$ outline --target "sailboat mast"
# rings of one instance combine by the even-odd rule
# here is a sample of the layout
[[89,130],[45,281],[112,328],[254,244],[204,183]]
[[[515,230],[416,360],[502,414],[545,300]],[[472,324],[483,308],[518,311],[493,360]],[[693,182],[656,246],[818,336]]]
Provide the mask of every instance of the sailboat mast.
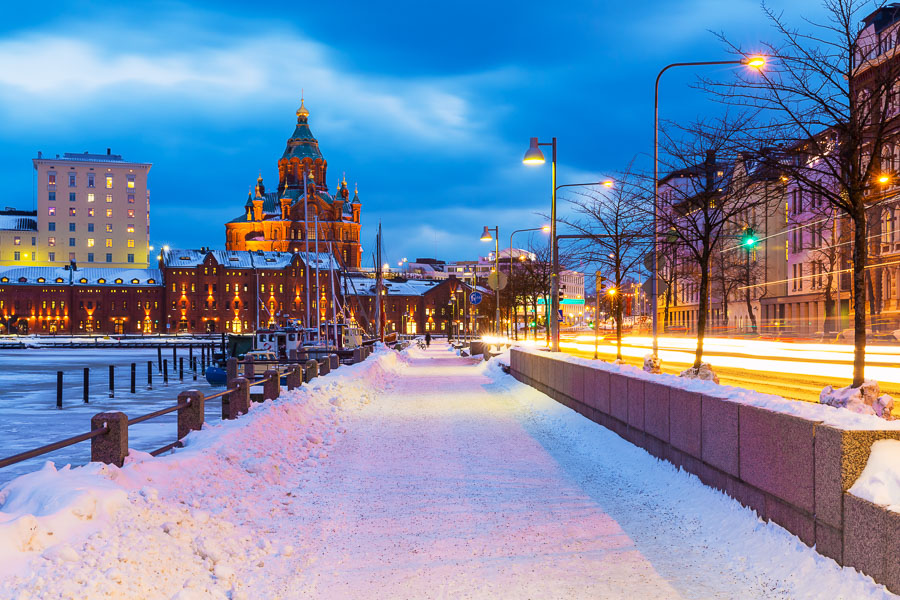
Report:
[[382,278],[381,239],[382,232],[380,221],[376,241],[376,300],[375,305],[376,337],[382,341],[384,336],[382,329],[382,289],[383,285]]

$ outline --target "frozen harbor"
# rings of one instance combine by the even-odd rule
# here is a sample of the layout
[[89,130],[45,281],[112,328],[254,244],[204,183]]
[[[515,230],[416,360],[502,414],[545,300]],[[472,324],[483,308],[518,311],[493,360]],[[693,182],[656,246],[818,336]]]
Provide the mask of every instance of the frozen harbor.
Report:
[[15,480],[0,493],[0,598],[103,597],[203,599],[303,598],[894,598],[869,578],[816,553],[780,527],[760,520],[752,511],[506,375],[493,364],[459,358],[444,348],[402,354],[382,350],[362,364],[344,368],[271,402],[254,406],[248,416],[190,434],[185,448],[158,460],[134,451],[123,469],[96,465],[70,471],[43,470]]
[[[0,457],[5,457],[72,436],[89,431],[91,417],[98,412],[115,410],[133,417],[173,404],[179,392],[188,389],[198,389],[208,394],[213,393],[202,374],[194,381],[188,369],[188,350],[179,348],[176,356],[184,358],[185,371],[183,383],[178,380],[177,370],[172,368],[172,349],[163,349],[163,358],[169,361],[169,383],[165,386],[162,374],[157,372],[157,349],[104,349],[36,349],[0,350]],[[79,465],[90,461],[90,442],[83,442],[41,457],[20,463],[0,470],[0,485],[18,475],[35,469],[49,459],[60,465],[68,464]],[[174,440],[176,415],[172,414],[130,428],[131,446],[149,452]],[[56,409],[56,379],[58,370],[64,372],[63,410]],[[83,404],[83,370],[86,366],[90,371],[90,404]],[[109,398],[108,366],[115,365],[115,398]],[[206,409],[209,420],[217,420],[221,410],[219,402],[212,402]],[[136,363],[136,394],[130,394],[130,363]],[[153,362],[153,390],[147,390],[147,361]],[[199,358],[199,348],[194,353]]]

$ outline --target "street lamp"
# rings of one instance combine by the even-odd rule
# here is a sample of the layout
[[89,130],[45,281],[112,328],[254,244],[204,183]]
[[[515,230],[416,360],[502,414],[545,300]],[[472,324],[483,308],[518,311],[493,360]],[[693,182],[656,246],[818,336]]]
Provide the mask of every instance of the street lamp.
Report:
[[[530,228],[515,230],[510,234],[509,255],[509,275],[512,279],[513,259],[512,253],[513,245],[512,247],[513,236],[517,233],[535,231],[541,231],[545,233],[549,233],[551,229],[550,225],[545,225],[538,228]],[[511,288],[510,297],[511,295],[511,310],[515,301],[515,297]],[[515,317],[513,320],[513,327],[516,328]],[[524,255],[519,257],[521,261],[525,259]],[[527,338],[527,322],[526,324],[526,340]],[[515,336],[517,339],[517,330]],[[526,312],[526,320],[527,318],[527,310]]]
[[653,263],[651,289],[652,329],[652,355],[655,360],[658,356],[658,264],[659,260],[658,241],[658,201],[659,197],[658,146],[659,88],[660,79],[665,72],[671,68],[693,66],[741,65],[760,70],[766,65],[766,56],[753,56],[751,57],[744,57],[738,60],[715,61],[682,62],[669,64],[659,71],[655,81],[654,102],[654,154],[653,158],[654,170],[653,223]]
[[[496,279],[497,286],[495,290],[495,333],[498,337],[501,335],[500,326],[500,282],[499,259],[499,226],[492,228],[485,226],[481,236],[480,240],[484,242],[495,241],[495,254],[494,256]],[[491,232],[494,232],[494,237],[491,236]]]

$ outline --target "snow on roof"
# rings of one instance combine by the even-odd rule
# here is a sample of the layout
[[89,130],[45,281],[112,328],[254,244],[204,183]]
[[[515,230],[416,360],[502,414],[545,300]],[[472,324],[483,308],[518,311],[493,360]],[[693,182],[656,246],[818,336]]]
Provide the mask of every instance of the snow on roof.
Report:
[[89,285],[162,285],[162,275],[160,270],[155,269],[86,268],[73,270],[63,267],[7,267],[0,269],[0,284],[49,284],[66,285],[70,284]]
[[[385,280],[383,283],[387,296],[421,296],[447,280],[441,280],[411,279],[409,280]],[[375,296],[376,281],[374,278],[360,277],[353,277],[349,280],[354,283],[349,289],[351,295],[364,296]]]
[[[167,252],[163,252],[163,263],[170,268],[192,268],[201,265],[207,256],[211,254],[218,264],[234,268],[253,269],[282,269],[290,265],[295,256],[299,256],[301,262],[306,262],[307,252],[285,252],[256,250],[248,251],[171,249]],[[332,254],[325,252],[309,252],[309,268],[340,270],[340,267]]]
[[37,231],[37,221],[36,216],[17,214],[0,214],[0,230],[17,231]]

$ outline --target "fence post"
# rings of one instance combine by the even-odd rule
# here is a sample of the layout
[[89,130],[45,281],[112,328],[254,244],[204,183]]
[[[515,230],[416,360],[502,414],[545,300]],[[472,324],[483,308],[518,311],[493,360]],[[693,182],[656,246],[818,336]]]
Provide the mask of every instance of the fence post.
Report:
[[179,393],[178,400],[179,404],[189,400],[188,405],[177,412],[177,439],[181,440],[189,433],[194,430],[198,430],[202,429],[204,418],[204,403],[205,398],[202,392],[195,390],[190,390]]
[[319,362],[319,366],[318,373],[320,375],[326,375],[330,373],[330,360],[327,356]]
[[226,362],[226,379],[227,387],[231,387],[230,382],[238,377],[238,361],[236,357],[230,357]]
[[189,363],[193,365],[195,365],[194,361],[193,350],[193,344],[189,344]]
[[114,365],[109,365],[109,397],[112,398],[114,397],[115,367]]
[[313,379],[318,376],[318,363],[315,359],[311,359],[307,361],[306,366],[304,372],[304,382],[309,383]]
[[267,379],[263,385],[263,396],[264,400],[273,400],[278,398],[280,393],[280,375],[276,369],[268,369],[263,376]]
[[152,389],[152,361],[148,361],[147,364],[147,389]]
[[162,373],[163,366],[162,365],[162,358],[161,345],[157,346],[158,358],[158,372]]
[[193,374],[193,380],[197,381],[198,375],[198,371],[196,361],[196,357],[191,357],[193,358],[190,358],[191,367]]
[[163,364],[163,378],[164,384],[168,384],[168,361],[164,359]]
[[253,356],[250,356],[245,357],[244,370],[244,377],[248,379],[253,379],[254,375]]
[[287,384],[287,390],[290,391],[300,387],[302,383],[303,375],[302,367],[299,365],[292,366],[288,372],[286,380]]
[[135,395],[136,391],[136,363],[131,363],[130,368],[131,366],[130,373],[131,377],[130,382],[130,393]]
[[173,355],[173,359],[172,363],[173,365],[173,369],[175,369],[177,362],[177,345],[173,345],[172,349]]
[[181,356],[183,357],[179,357],[178,361],[179,379],[181,381],[183,381],[184,377],[183,368],[183,358],[185,357]]
[[91,420],[91,430],[98,429],[106,425],[109,429],[106,434],[91,438],[91,461],[113,464],[119,467],[123,466],[124,460],[128,453],[128,418],[123,412],[105,412],[94,415]]
[[330,366],[331,370],[335,370],[339,368],[340,366],[340,360],[338,355],[336,354],[331,354],[330,357]]
[[88,405],[89,402],[89,368],[85,367],[83,370],[83,402]]
[[223,402],[222,407],[222,418],[230,420],[238,418],[239,415],[245,414],[249,411],[250,401],[249,381],[245,378],[239,377],[228,383],[228,388],[236,388],[236,390],[228,395],[227,402]]
[[358,347],[353,349],[353,359],[352,357],[353,364],[358,364],[356,363],[362,362],[362,351],[360,347]]
[[63,408],[62,396],[63,391],[63,372],[58,370],[57,375],[57,392],[56,405],[59,410]]

